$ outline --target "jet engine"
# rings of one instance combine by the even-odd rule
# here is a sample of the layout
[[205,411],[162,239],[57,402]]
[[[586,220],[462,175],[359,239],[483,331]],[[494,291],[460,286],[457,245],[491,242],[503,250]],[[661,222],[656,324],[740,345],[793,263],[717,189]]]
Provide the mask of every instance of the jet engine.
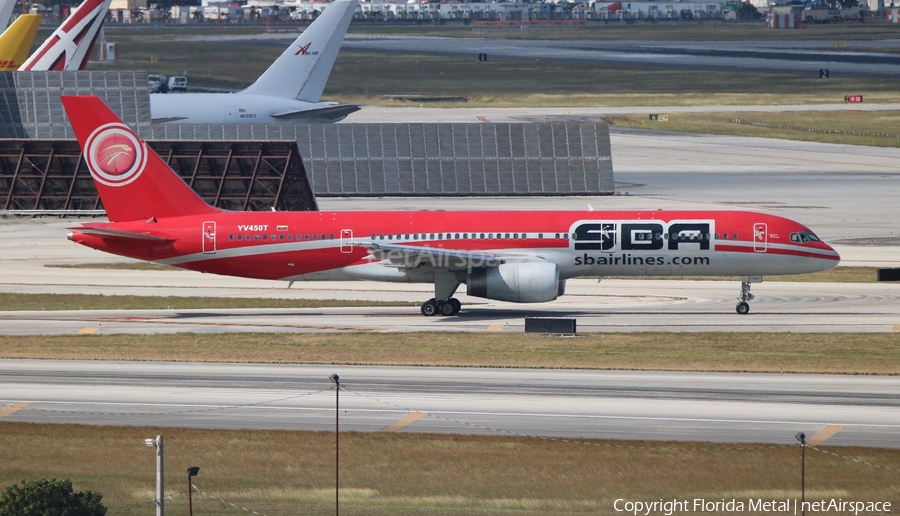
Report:
[[471,270],[467,279],[467,295],[489,299],[521,303],[535,303],[552,301],[556,299],[560,290],[559,269],[555,263],[542,262],[521,262],[507,263],[494,267]]

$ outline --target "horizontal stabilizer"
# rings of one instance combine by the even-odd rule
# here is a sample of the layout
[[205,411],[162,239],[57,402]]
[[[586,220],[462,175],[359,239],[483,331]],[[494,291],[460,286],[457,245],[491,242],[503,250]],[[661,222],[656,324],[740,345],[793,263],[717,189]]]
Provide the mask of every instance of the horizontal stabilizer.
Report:
[[336,122],[342,120],[351,113],[358,111],[360,107],[356,105],[335,105],[321,108],[289,111],[270,115],[274,118],[294,120],[299,119],[317,119],[332,122]]
[[156,242],[160,243],[173,241],[173,240],[160,237],[147,233],[141,233],[101,228],[79,227],[68,228],[82,234],[113,238],[139,240]]

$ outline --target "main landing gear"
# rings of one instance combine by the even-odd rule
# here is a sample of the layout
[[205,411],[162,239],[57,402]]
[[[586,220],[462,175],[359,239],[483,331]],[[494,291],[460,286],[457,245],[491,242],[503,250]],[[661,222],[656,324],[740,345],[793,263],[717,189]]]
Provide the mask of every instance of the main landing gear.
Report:
[[450,316],[457,315],[461,308],[461,303],[455,298],[450,298],[445,301],[437,300],[433,298],[422,304],[421,309],[421,313],[425,316],[433,316],[439,314],[445,316]]
[[451,316],[456,315],[460,312],[461,305],[460,301],[452,297],[460,284],[454,272],[446,271],[436,271],[434,275],[435,285],[435,297],[423,303],[421,307],[421,313],[425,316],[433,316],[439,314],[443,316]]
[[736,312],[739,314],[744,315],[748,314],[750,310],[749,301],[752,301],[755,297],[750,291],[751,285],[749,276],[742,278],[741,294],[738,298],[739,302],[736,306]]

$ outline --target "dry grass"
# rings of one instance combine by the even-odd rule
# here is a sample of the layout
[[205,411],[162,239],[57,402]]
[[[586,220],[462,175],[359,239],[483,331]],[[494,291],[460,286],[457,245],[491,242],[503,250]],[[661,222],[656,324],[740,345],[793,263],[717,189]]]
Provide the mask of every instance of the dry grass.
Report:
[[[752,137],[762,137],[843,144],[888,147],[900,147],[900,113],[892,111],[826,111],[822,112],[742,113],[709,113],[669,114],[669,122],[651,122],[647,115],[610,116],[604,118],[610,125],[630,128],[730,135]],[[729,117],[752,122],[791,127],[800,130],[755,126],[730,122]],[[863,135],[843,134],[862,131]],[[804,129],[813,129],[817,131],[808,131]]]
[[[616,514],[611,505],[618,498],[647,501],[702,498],[709,500],[800,497],[798,447],[650,442],[580,441],[574,443],[523,437],[357,433],[341,434],[341,513],[355,515],[569,514]],[[111,514],[151,514],[154,491],[154,453],[143,445],[143,439],[160,434],[165,436],[167,513],[174,516],[187,514],[186,467],[201,466],[195,486],[228,501],[271,516],[286,514],[331,514],[334,510],[334,434],[321,432],[243,431],[3,423],[0,427],[0,486],[43,477],[69,477],[77,490],[101,491]],[[839,497],[844,499],[900,502],[896,488],[898,474],[809,450],[807,454],[806,475],[807,499]],[[895,468],[900,467],[900,450],[840,448],[841,454]],[[194,493],[194,514],[245,514],[241,511]]]
[[180,333],[171,335],[17,336],[0,336],[0,358],[191,361],[200,362],[350,364],[610,369],[703,371],[739,371],[894,375],[900,373],[900,333],[845,334],[841,333],[806,334],[784,333],[701,333],[695,334],[649,333],[594,334],[565,339],[537,336],[524,337],[520,333],[498,334],[351,333],[337,334],[199,334]]

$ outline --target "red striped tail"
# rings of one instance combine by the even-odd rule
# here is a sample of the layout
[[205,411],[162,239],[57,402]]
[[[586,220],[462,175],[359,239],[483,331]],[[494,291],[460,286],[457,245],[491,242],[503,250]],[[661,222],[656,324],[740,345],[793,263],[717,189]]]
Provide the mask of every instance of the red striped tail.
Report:
[[72,126],[110,222],[156,219],[182,216],[217,213],[221,211],[208,205],[132,130],[97,96],[61,96],[62,102]]

